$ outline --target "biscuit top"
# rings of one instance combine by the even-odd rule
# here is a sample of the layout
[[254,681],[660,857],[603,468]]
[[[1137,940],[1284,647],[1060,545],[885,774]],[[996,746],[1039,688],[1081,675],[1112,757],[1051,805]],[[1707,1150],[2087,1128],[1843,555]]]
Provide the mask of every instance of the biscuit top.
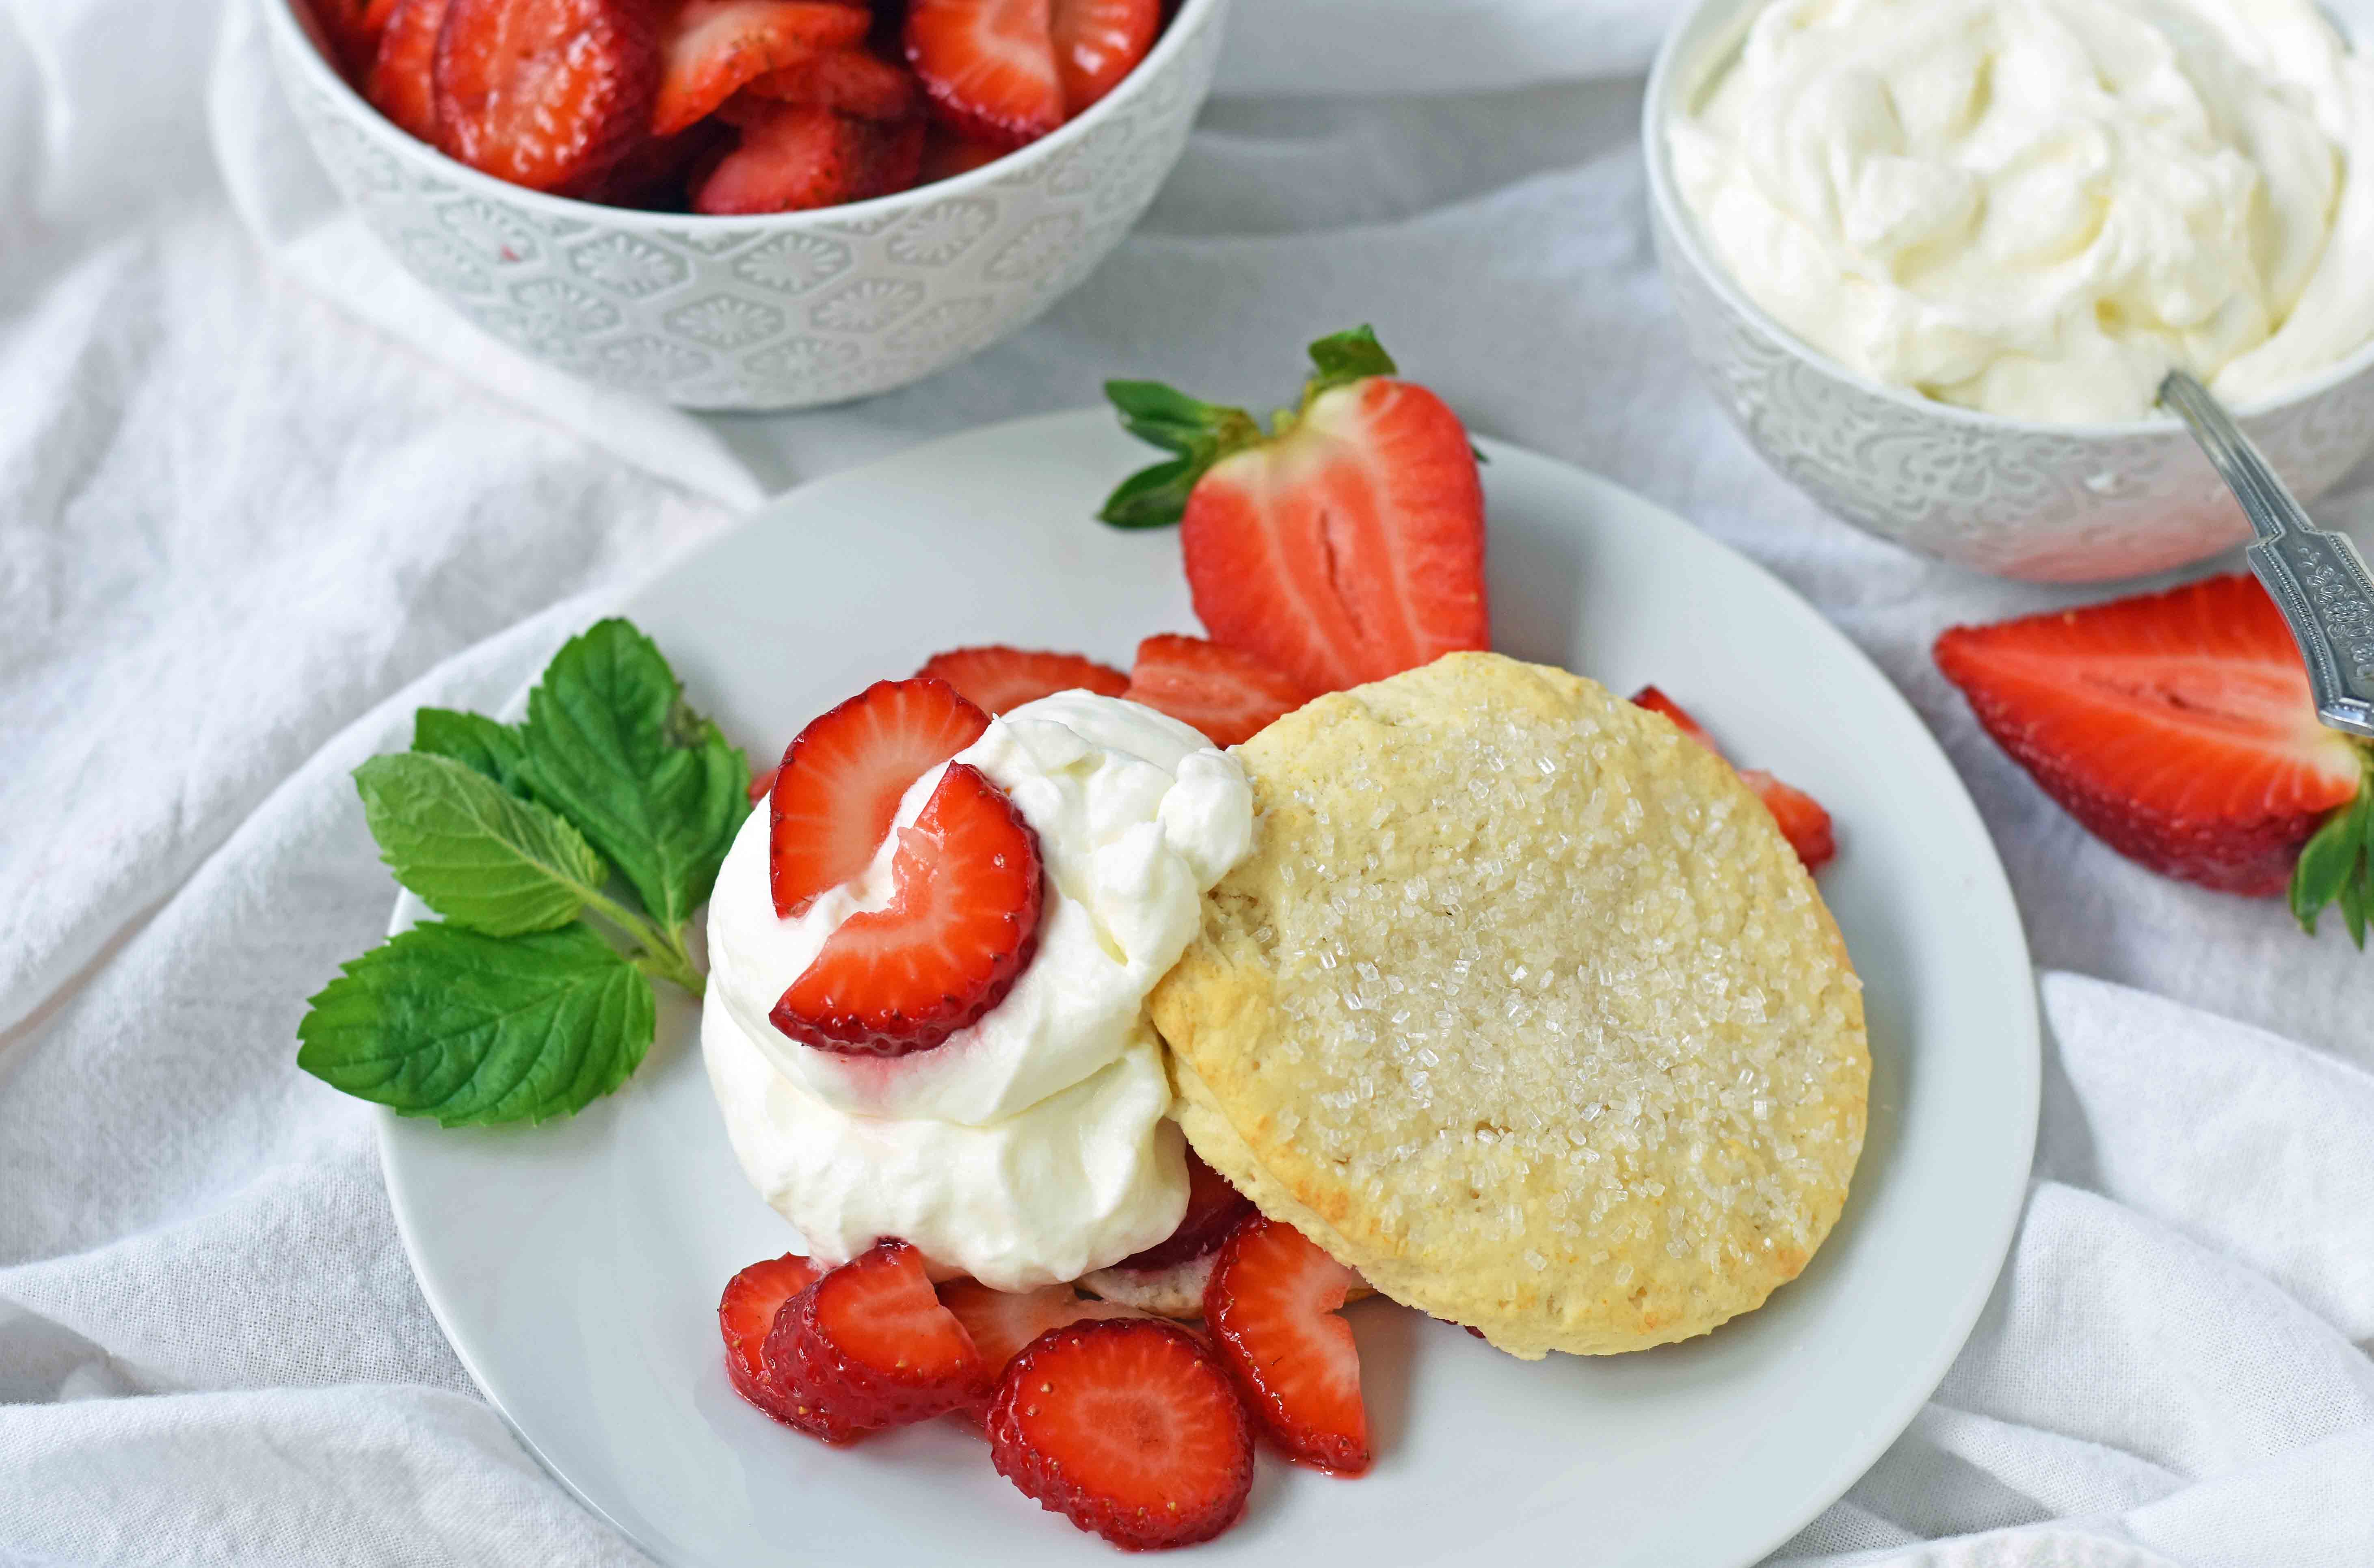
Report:
[[1465,653],[1385,682],[1322,698],[1240,747],[1261,815],[1260,848],[1214,891],[1202,938],[1155,997],[1155,1017],[1185,1065],[1181,1091],[1228,1122],[1220,1169],[1285,1199],[1388,1293],[1478,1328],[1512,1351],[1616,1349],[1704,1330],[1797,1272],[1834,1220],[1862,1140],[1866,1075],[1859,987],[1813,883],[1760,804],[1723,762],[1663,720],[1564,672]]

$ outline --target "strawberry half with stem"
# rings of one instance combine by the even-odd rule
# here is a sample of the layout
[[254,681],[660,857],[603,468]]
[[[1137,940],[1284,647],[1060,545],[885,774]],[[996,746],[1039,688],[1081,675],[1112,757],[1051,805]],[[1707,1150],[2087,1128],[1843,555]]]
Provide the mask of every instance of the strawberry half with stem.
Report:
[[[1760,769],[1736,769],[1741,779],[1760,799],[1808,871],[1817,871],[1836,856],[1836,842],[1832,821],[1827,810],[1811,796]],[[1701,726],[1653,684],[1641,689],[1629,699],[1637,706],[1659,713],[1675,724],[1686,736],[1722,756],[1725,755]]]
[[444,152],[475,169],[523,188],[579,195],[594,188],[650,133],[650,114],[660,76],[659,37],[648,0],[452,0],[437,38],[435,71],[437,142]]
[[746,1267],[728,1282],[721,1297],[718,1313],[729,1380],[742,1398],[779,1421],[791,1421],[785,1391],[767,1379],[763,1346],[783,1305],[820,1277],[824,1270],[805,1258],[789,1253]]
[[903,32],[904,50],[942,122],[965,136],[1010,149],[1035,140],[1059,127],[1065,121],[1065,100],[1052,37],[1050,0],[911,0]]
[[2253,577],[2230,574],[2099,605],[1945,631],[1934,647],[1938,668],[1961,689],[1983,727],[2071,815],[2116,850],[2156,871],[2220,891],[2263,896],[2292,889],[2295,912],[2308,924],[2327,903],[2339,900],[2355,931],[2370,913],[2365,859],[2368,750],[2319,722],[2299,654],[2280,613]]
[[1252,655],[1203,639],[1163,633],[1141,641],[1127,688],[1120,695],[1193,726],[1218,747],[1232,746],[1251,738],[1276,720],[1302,706],[1308,694],[1293,680]]
[[1225,1241],[1205,1295],[1205,1315],[1226,1363],[1256,1417],[1283,1451],[1295,1461],[1342,1475],[1358,1475],[1371,1463],[1355,1336],[1339,1310],[1364,1282],[1357,1271],[1337,1261],[1287,1223],[1256,1214],[1245,1221]]
[[769,1016],[780,1032],[801,1044],[837,1054],[896,1057],[933,1048],[985,1014],[1002,1000],[1035,954],[1042,895],[1042,869],[1035,833],[1011,801],[970,764],[951,763],[913,825],[901,830],[894,861],[895,893],[887,907],[852,915],[832,932],[807,968],[792,983]]
[[987,731],[989,716],[942,681],[921,676],[901,682],[879,682],[810,722],[785,751],[770,791],[770,887],[777,916],[788,919],[804,912],[818,895],[860,876],[888,836],[903,794],[922,775],[969,747]]
[[1238,1521],[1249,1493],[1254,1468],[1252,1432],[1243,1404],[1214,1353],[1186,1329],[1157,1318],[1078,1323],[1039,1337],[1011,1362],[1000,1380],[986,1419],[993,1465],[1019,1490],[1052,1512],[1127,1550],[1159,1550],[1211,1539]]
[[674,10],[664,42],[664,64],[650,123],[652,134],[664,136],[677,133],[720,108],[744,86],[769,72],[792,65],[818,51],[852,48],[862,41],[871,25],[871,12],[864,6],[827,0],[686,0]]
[[1067,116],[1076,116],[1115,88],[1149,53],[1161,26],[1161,0],[1052,0],[1051,32]]
[[1181,522],[1183,560],[1196,613],[1216,641],[1256,656],[1313,695],[1346,688],[1428,663],[1445,652],[1489,647],[1483,497],[1475,451],[1458,417],[1431,392],[1394,376],[1395,365],[1366,326],[1310,345],[1313,370],[1298,408],[1280,412],[1268,433],[1243,409],[1203,404],[1158,382],[1108,381],[1106,391],[1131,433],[1179,455],[1124,481],[1099,513],[1113,525],[1135,529]]
[[763,1354],[770,1382],[782,1391],[789,1424],[829,1443],[849,1443],[871,1432],[925,1420],[980,1400],[991,1378],[966,1328],[939,1303],[920,1252],[903,1240],[884,1239],[852,1260],[817,1278],[782,1306],[764,1343]]
[[991,645],[958,649],[935,655],[918,671],[918,676],[940,679],[989,713],[999,716],[1022,704],[1063,690],[1084,689],[1110,697],[1125,695],[1133,677],[1081,655]]

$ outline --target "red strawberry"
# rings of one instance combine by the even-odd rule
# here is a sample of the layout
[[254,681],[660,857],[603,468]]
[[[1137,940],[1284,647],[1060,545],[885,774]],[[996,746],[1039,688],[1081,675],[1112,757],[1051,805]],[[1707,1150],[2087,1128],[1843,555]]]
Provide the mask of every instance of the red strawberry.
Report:
[[1110,697],[1125,694],[1132,677],[1078,654],[1021,649],[999,645],[958,649],[933,656],[917,675],[940,679],[989,713],[1002,714],[1021,704],[1064,690],[1081,688]]
[[1037,1339],[1007,1366],[987,1417],[993,1465],[1027,1496],[1126,1550],[1185,1546],[1216,1537],[1240,1517],[1252,1481],[1254,1459],[1251,1423],[1230,1380],[1210,1350],[1179,1326],[1155,1319],[1082,1323]]
[[434,76],[437,42],[451,0],[398,0],[384,29],[366,82],[365,96],[391,123],[421,141],[434,143],[437,138],[437,112]]
[[746,1400],[779,1420],[788,1420],[782,1390],[768,1383],[762,1348],[782,1305],[820,1276],[822,1270],[803,1257],[788,1254],[748,1266],[727,1282],[717,1310],[725,1349],[725,1364],[733,1386]]
[[379,44],[395,5],[395,0],[312,0],[311,9],[318,19],[337,66],[351,79],[359,80],[370,68],[376,57]]
[[1052,34],[1067,116],[1076,116],[1111,90],[1149,53],[1161,24],[1161,0],[1052,0]]
[[1020,1293],[1001,1292],[967,1278],[940,1285],[940,1301],[966,1328],[993,1380],[1021,1350],[1047,1332],[1078,1321],[1141,1316],[1128,1307],[1080,1297],[1071,1285],[1059,1283]]
[[791,64],[817,51],[852,47],[863,40],[872,21],[866,7],[824,0],[683,0],[667,26],[664,48],[664,65],[650,124],[654,135],[668,136],[714,111],[744,86],[763,74]]
[[981,1399],[991,1379],[965,1327],[939,1304],[920,1252],[903,1240],[883,1239],[857,1258],[817,1279],[784,1305],[763,1345],[769,1378],[782,1391],[787,1423],[829,1443],[848,1443],[874,1431],[924,1420]]
[[933,1048],[990,1011],[1006,993],[1036,953],[1043,877],[1035,833],[1010,800],[971,766],[952,763],[912,825],[903,830],[894,863],[895,893],[887,908],[852,915],[837,929],[773,1009],[770,1020],[789,1038],[839,1054],[896,1057]]
[[438,36],[435,68],[437,143],[449,156],[495,177],[528,188],[568,194],[587,193],[649,134],[650,112],[660,75],[659,41],[648,0],[453,0]]
[[1249,739],[1275,720],[1301,706],[1307,696],[1297,684],[1252,655],[1203,639],[1166,634],[1146,638],[1140,645],[1125,696],[1196,728],[1216,746],[1228,747]]
[[995,144],[966,137],[935,122],[927,135],[924,154],[917,182],[922,185],[953,178],[994,162],[1008,150]]
[[989,715],[935,679],[878,683],[809,723],[786,751],[774,778],[770,801],[771,889],[777,916],[787,919],[804,912],[817,895],[861,874],[888,835],[902,795],[923,774],[967,748],[987,730]]
[[1182,1218],[1169,1238],[1114,1265],[1118,1268],[1146,1270],[1162,1270],[1216,1249],[1252,1210],[1252,1204],[1191,1149],[1186,1153],[1190,1194]]
[[[1836,856],[1836,842],[1830,815],[1813,797],[1760,769],[1736,769],[1741,779],[1758,796],[1807,869],[1816,872]],[[1633,696],[1632,703],[1667,718],[1688,737],[1720,756],[1724,755],[1696,720],[1652,684]]]
[[1337,1313],[1354,1291],[1364,1285],[1359,1276],[1284,1223],[1256,1215],[1241,1223],[1224,1244],[1205,1294],[1205,1316],[1229,1369],[1257,1418],[1291,1459],[1340,1474],[1359,1475],[1371,1462],[1357,1350],[1351,1328]]
[[1136,474],[1113,493],[1100,515],[1119,527],[1148,527],[1180,520],[1185,568],[1197,614],[1215,640],[1254,655],[1314,695],[1357,685],[1428,663],[1447,651],[1488,647],[1483,497],[1475,458],[1461,422],[1432,392],[1393,377],[1394,365],[1365,326],[1311,345],[1314,367],[1299,409],[1281,413],[1268,435],[1244,410],[1201,404],[1156,382],[1111,381],[1106,389],[1129,431],[1181,456]]
[[700,181],[693,203],[695,211],[711,215],[751,214],[811,209],[873,198],[911,186],[920,165],[924,127],[920,116],[895,124],[872,122],[816,106],[775,101],[745,94],[720,111],[740,128],[739,142]]
[[906,54],[943,121],[967,136],[1009,148],[1028,144],[1062,125],[1066,113],[1052,37],[1049,0],[911,0],[903,35]]
[[919,105],[919,89],[912,74],[858,47],[818,51],[753,79],[745,89],[747,93],[782,101],[822,107],[866,120],[900,123],[914,113]]
[[2281,614],[2253,578],[2235,574],[2099,605],[1945,631],[1934,647],[1938,667],[1963,691],[1982,725],[2079,822],[2117,850],[2156,871],[2218,890],[2260,896],[2283,891],[2306,842],[2366,784],[2368,751],[2318,722],[2300,657]]
[[754,806],[771,793],[778,768],[755,769],[746,788],[747,798]]

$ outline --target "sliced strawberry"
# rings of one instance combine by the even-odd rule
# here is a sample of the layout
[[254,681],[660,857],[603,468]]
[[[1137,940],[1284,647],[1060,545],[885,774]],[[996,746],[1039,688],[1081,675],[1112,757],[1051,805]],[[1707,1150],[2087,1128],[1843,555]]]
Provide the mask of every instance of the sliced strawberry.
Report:
[[2232,574],[2098,605],[1945,632],[1933,650],[1940,670],[1962,690],[1982,725],[2052,798],[2113,848],[2156,871],[2220,891],[2263,896],[2283,891],[2305,844],[2328,818],[2356,797],[2368,773],[2366,751],[2318,721],[2299,653],[2278,610],[2253,578]]
[[1052,0],[1051,30],[1067,116],[1076,116],[1110,92],[1150,52],[1161,24],[1161,0]]
[[1185,1329],[1158,1319],[1081,1323],[1039,1337],[1007,1365],[987,1417],[993,1461],[999,1472],[1043,1507],[1128,1550],[1185,1546],[1218,1536],[1241,1515],[1253,1474],[1253,1434],[1243,1405],[1214,1353]]
[[751,1403],[779,1420],[789,1420],[782,1390],[767,1381],[762,1347],[782,1305],[819,1277],[824,1271],[801,1256],[787,1254],[748,1266],[735,1276],[725,1288],[717,1309],[729,1377],[735,1390]]
[[1182,554],[1196,612],[1216,641],[1254,655],[1313,695],[1383,678],[1454,650],[1488,647],[1483,497],[1475,454],[1461,422],[1435,394],[1404,380],[1366,327],[1313,343],[1314,369],[1299,409],[1282,413],[1267,435],[1244,410],[1201,404],[1158,383],[1113,381],[1106,389],[1130,431],[1180,457],[1134,476],[1112,494],[1101,514],[1108,522],[1134,529],[1181,521]]
[[1169,1238],[1124,1259],[1114,1267],[1145,1270],[1158,1270],[1216,1250],[1252,1209],[1252,1204],[1190,1148],[1186,1153],[1189,1195],[1183,1216]]
[[747,93],[782,101],[826,108],[863,119],[882,122],[903,122],[918,110],[921,93],[913,75],[901,66],[888,63],[859,47],[819,51],[754,78],[745,89]]
[[1053,693],[1077,688],[1113,697],[1123,695],[1132,682],[1128,674],[1077,654],[1026,649],[993,645],[963,648],[934,655],[918,671],[918,676],[940,679],[989,713],[997,714]]
[[682,211],[688,207],[696,176],[725,153],[735,138],[731,127],[712,117],[669,137],[644,137],[607,173],[592,198],[608,205],[656,211]]
[[1060,1283],[1019,1293],[999,1292],[969,1278],[943,1283],[938,1289],[942,1303],[965,1327],[993,1379],[1022,1349],[1050,1330],[1085,1320],[1139,1316],[1128,1307],[1080,1297],[1072,1285]]
[[789,1424],[830,1443],[848,1443],[870,1432],[918,1422],[978,1401],[992,1382],[965,1326],[939,1304],[921,1253],[905,1241],[886,1239],[806,1286],[782,1307],[763,1345],[769,1379],[782,1390]]
[[452,0],[439,35],[435,71],[438,146],[457,160],[516,185],[569,195],[590,192],[647,134],[660,68],[658,36],[649,0]]
[[752,214],[811,209],[868,199],[910,187],[920,166],[924,126],[919,116],[893,124],[861,119],[825,108],[776,101],[745,94],[723,110],[740,128],[740,141],[701,181],[694,201],[695,211],[713,215]]
[[[1808,871],[1817,871],[1835,857],[1837,850],[1832,819],[1816,800],[1762,769],[1736,769],[1741,779],[1758,796]],[[1722,751],[1697,720],[1654,685],[1643,688],[1630,699],[1635,705],[1660,714],[1675,723],[1685,735],[1722,757]]]
[[953,763],[911,826],[903,829],[894,864],[895,892],[888,907],[848,917],[776,1004],[770,1019],[788,1038],[838,1054],[897,1057],[933,1048],[995,1007],[1028,965],[1037,948],[1042,872],[1035,833],[1012,802],[970,765]]
[[352,80],[360,81],[370,71],[377,56],[379,45],[397,0],[313,0],[311,6],[330,46],[335,65]]
[[438,40],[451,0],[398,0],[384,29],[365,85],[365,97],[393,123],[421,141],[434,143],[437,138],[437,111],[434,76]]
[[1250,654],[1202,639],[1164,633],[1141,642],[1125,696],[1194,727],[1221,748],[1238,744],[1303,704],[1308,696],[1296,682]]
[[670,135],[714,111],[744,86],[765,73],[793,64],[817,51],[852,47],[863,40],[872,21],[865,7],[823,0],[682,0],[668,22],[664,41],[664,64],[650,123],[653,135]]
[[1029,143],[1059,127],[1065,120],[1065,104],[1052,31],[1050,0],[911,0],[904,30],[904,51],[943,122],[968,137],[1010,148]]
[[993,143],[969,138],[934,121],[929,131],[917,182],[923,185],[956,177],[982,167],[1005,156],[1008,149]]
[[1289,1458],[1346,1476],[1364,1472],[1370,1461],[1357,1349],[1350,1326],[1337,1313],[1363,1281],[1355,1270],[1340,1263],[1285,1223],[1256,1215],[1245,1221],[1224,1243],[1205,1298],[1205,1315],[1223,1357],[1257,1419]]
[[878,683],[809,723],[787,749],[774,778],[770,801],[771,893],[779,918],[802,914],[817,896],[862,874],[889,834],[901,797],[923,774],[971,745],[988,729],[989,716],[941,681],[921,679]]

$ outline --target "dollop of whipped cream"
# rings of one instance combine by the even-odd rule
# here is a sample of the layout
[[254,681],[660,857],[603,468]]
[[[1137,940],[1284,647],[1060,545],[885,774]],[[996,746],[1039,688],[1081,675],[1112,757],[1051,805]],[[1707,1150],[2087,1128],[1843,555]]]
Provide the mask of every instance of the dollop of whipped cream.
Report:
[[[1006,792],[1037,834],[1047,879],[1038,951],[1004,1000],[935,1048],[894,1059],[841,1056],[800,1045],[774,1029],[767,1014],[843,919],[890,901],[895,829],[864,873],[788,920],[775,916],[769,883],[770,825],[764,810],[746,821],[719,875],[709,915],[710,978],[701,1035],[711,1079],[744,1172],[822,1260],[841,1262],[885,1235],[903,1236],[937,1262],[1008,1291],[1072,1279],[1161,1241],[1179,1222],[1187,1189],[1160,1047],[1146,1018],[1145,998],[1195,934],[1204,894],[1247,853],[1252,839],[1252,791],[1240,766],[1189,727],[1138,705],[1075,690],[1015,708],[958,756]],[[911,824],[944,771],[934,767],[906,792],[896,821]]]
[[2306,0],[1773,0],[1666,126],[1675,183],[1715,254],[1747,295],[1807,343],[1862,375],[1967,407],[2051,422],[2116,422],[2148,415],[2168,369],[2186,367],[2229,402],[2248,404],[2283,392],[2374,339],[2374,75]]

